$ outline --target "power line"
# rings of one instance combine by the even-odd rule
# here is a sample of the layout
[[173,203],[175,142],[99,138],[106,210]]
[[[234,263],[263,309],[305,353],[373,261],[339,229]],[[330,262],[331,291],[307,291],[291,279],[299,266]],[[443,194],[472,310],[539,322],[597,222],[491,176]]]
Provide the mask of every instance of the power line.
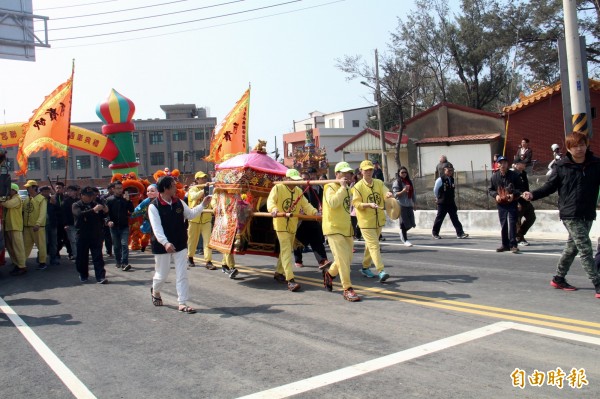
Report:
[[62,6],[46,8],[35,8],[36,12],[39,11],[52,10],[57,9],[70,8],[84,6],[99,4],[105,3],[119,1],[117,0],[107,0],[103,1],[99,1],[90,3],[71,5],[67,6]]
[[115,35],[118,34],[135,32],[149,30],[178,25],[188,24],[190,23],[226,17],[234,15],[242,14],[255,11],[277,7],[294,3],[302,1],[303,0],[291,0],[291,1],[279,3],[273,5],[265,6],[247,10],[229,13],[211,17],[207,17],[193,20],[173,23],[169,24],[154,26],[143,28],[133,29],[124,31],[112,32],[90,35],[66,38],[61,38],[52,40],[52,42],[61,41],[72,40],[95,37]]
[[160,34],[144,36],[136,38],[114,40],[101,42],[82,44],[58,47],[53,47],[53,49],[61,49],[83,47],[87,47],[106,44],[110,44],[119,42],[134,41],[151,38],[167,36],[183,33],[214,28],[246,22],[278,16],[303,11],[314,8],[317,8],[329,5],[346,1],[347,0],[336,0],[330,2],[283,12],[266,15],[230,22],[219,24],[196,28]]
[[[190,9],[148,16],[142,17],[133,18],[121,20],[97,23],[84,25],[64,27],[60,28],[48,29],[50,31],[72,29],[88,27],[106,25],[127,22],[152,18],[160,17],[194,11],[218,7],[233,4],[247,0],[235,0],[232,1],[206,6]],[[179,0],[182,1],[188,1],[186,0]]]
[[56,18],[53,19],[54,21],[59,20],[88,17],[92,16],[96,16],[114,13],[118,13],[123,12],[135,10],[149,8],[166,5],[183,2],[190,1],[188,0],[177,0],[169,2],[143,6],[126,9],[108,11],[90,14],[71,16]]

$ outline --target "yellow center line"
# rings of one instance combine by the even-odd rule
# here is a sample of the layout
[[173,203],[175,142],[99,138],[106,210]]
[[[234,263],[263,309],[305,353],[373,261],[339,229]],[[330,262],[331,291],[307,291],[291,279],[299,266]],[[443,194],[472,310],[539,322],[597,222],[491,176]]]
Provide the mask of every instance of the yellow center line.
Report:
[[[543,314],[522,311],[511,309],[469,303],[451,300],[435,298],[393,291],[383,288],[376,288],[352,284],[353,288],[359,293],[376,297],[381,297],[402,302],[478,315],[500,319],[522,322],[573,331],[582,332],[595,335],[600,335],[600,323]],[[237,265],[240,270],[253,275],[273,275],[273,271]],[[295,276],[295,280],[312,286],[323,287],[323,280],[314,278]]]

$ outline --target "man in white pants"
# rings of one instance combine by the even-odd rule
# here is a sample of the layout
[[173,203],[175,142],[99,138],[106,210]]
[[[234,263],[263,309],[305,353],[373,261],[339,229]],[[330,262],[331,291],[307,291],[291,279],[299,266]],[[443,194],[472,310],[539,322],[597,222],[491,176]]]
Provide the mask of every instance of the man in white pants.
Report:
[[164,176],[158,180],[157,185],[159,196],[148,206],[148,213],[153,232],[151,245],[155,260],[155,273],[151,290],[152,301],[155,306],[162,306],[162,298],[160,292],[168,276],[172,256],[176,271],[176,287],[178,295],[179,311],[187,314],[196,313],[195,309],[187,305],[189,286],[187,271],[187,231],[185,227],[185,219],[192,219],[200,214],[210,200],[210,196],[206,196],[202,203],[191,209],[176,196],[177,188],[174,178],[170,176]]

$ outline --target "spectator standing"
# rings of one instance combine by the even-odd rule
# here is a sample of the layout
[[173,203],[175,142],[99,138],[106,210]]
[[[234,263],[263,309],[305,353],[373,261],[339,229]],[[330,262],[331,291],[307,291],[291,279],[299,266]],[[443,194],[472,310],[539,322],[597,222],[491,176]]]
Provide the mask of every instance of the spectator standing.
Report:
[[412,243],[408,240],[407,231],[416,226],[414,213],[414,209],[416,201],[416,195],[413,184],[410,178],[406,167],[401,167],[396,178],[393,183],[392,188],[392,192],[399,203],[401,209],[400,220],[400,238],[406,247],[412,247]]
[[81,199],[73,204],[72,208],[73,212],[74,224],[76,232],[76,243],[77,249],[76,268],[79,274],[80,281],[84,282],[88,281],[89,275],[89,255],[91,254],[96,279],[99,284],[104,284],[108,283],[102,253],[102,243],[104,220],[108,212],[107,206],[99,203],[94,199],[95,195],[93,187],[87,186],[81,190]]
[[[529,242],[526,240],[525,236],[536,220],[535,209],[532,203],[519,196],[518,203],[518,208],[517,225],[516,236],[518,245],[523,246],[529,246]],[[520,160],[515,163],[515,171],[519,176],[522,192],[529,191],[529,184],[526,170],[525,169],[526,164]]]
[[451,165],[448,161],[447,157],[445,155],[441,155],[439,159],[439,162],[436,167],[435,177],[436,179],[440,177],[444,176],[444,171],[447,165]]
[[381,180],[381,181],[385,181],[384,177],[383,172],[378,161],[377,160],[373,162],[374,169],[373,170],[373,178]]
[[455,190],[454,169],[452,163],[446,163],[443,174],[436,180],[433,191],[437,202],[437,213],[432,230],[432,237],[435,239],[441,239],[439,232],[446,215],[449,215],[452,223],[456,231],[457,238],[462,239],[468,238],[470,236],[464,232],[463,227],[458,218],[457,211],[457,206],[455,200]]
[[148,208],[148,213],[153,232],[151,243],[152,251],[155,261],[155,271],[151,291],[153,306],[162,306],[163,304],[160,292],[169,274],[171,258],[175,264],[176,280],[176,287],[178,295],[179,312],[189,314],[196,313],[195,309],[187,305],[189,297],[189,284],[187,272],[187,230],[185,224],[185,220],[194,218],[201,213],[205,205],[209,203],[211,196],[205,196],[201,204],[191,209],[181,200],[177,196],[177,188],[175,179],[171,176],[163,176],[157,181],[158,197],[151,202]]
[[106,204],[108,211],[108,227],[110,228],[112,241],[116,263],[116,267],[126,271],[131,269],[129,262],[129,250],[128,246],[129,242],[129,219],[134,210],[133,202],[129,199],[129,193],[123,191],[123,186],[120,181],[116,181],[114,185],[114,194],[106,200]]
[[524,192],[524,198],[528,200],[535,200],[543,198],[557,191],[559,198],[558,202],[559,216],[569,235],[563,251],[557,265],[556,275],[552,278],[550,285],[555,288],[570,291],[578,289],[568,283],[565,278],[575,258],[579,254],[582,266],[595,288],[595,297],[600,299],[600,275],[598,267],[594,263],[592,246],[589,234],[592,224],[596,217],[596,207],[600,185],[600,158],[593,155],[589,148],[589,140],[586,134],[574,132],[567,136],[565,143],[567,153],[562,159],[558,161],[546,183],[540,188],[531,192]]
[[526,169],[528,174],[532,174],[532,160],[533,154],[532,150],[529,145],[530,141],[528,138],[523,138],[520,146],[515,156],[514,161],[520,160],[524,161],[526,165]]
[[374,164],[369,160],[365,160],[361,162],[360,167],[363,177],[352,189],[352,204],[356,210],[358,224],[365,241],[365,248],[361,271],[362,276],[371,278],[376,276],[370,270],[371,263],[374,264],[378,274],[379,282],[384,282],[389,278],[389,274],[385,271],[383,261],[381,257],[379,239],[383,227],[386,221],[386,217],[384,211],[384,202],[385,198],[389,198],[393,195],[381,180],[373,178]]
[[[500,168],[492,175],[489,189],[488,190],[490,196],[496,200],[501,230],[501,234],[502,246],[496,249],[497,252],[502,252],[510,250],[513,253],[519,253],[516,235],[516,229],[518,213],[517,205],[521,192],[521,181],[517,172],[509,169],[509,162],[505,157],[499,156],[498,161]],[[517,162],[523,162],[521,159]]]
[[28,192],[28,198],[24,200],[23,209],[24,231],[23,230],[25,251],[25,258],[28,258],[35,243],[38,249],[38,265],[37,270],[45,270],[47,266],[46,262],[47,254],[45,228],[47,212],[47,202],[45,197],[38,192],[38,183],[34,180],[28,180],[24,186]]
[[5,208],[4,221],[4,234],[6,249],[8,252],[14,267],[10,274],[14,276],[22,275],[27,273],[26,260],[23,237],[23,201],[18,193],[19,187],[16,183],[11,183],[11,196],[5,201],[0,203],[1,206]]
[[557,144],[552,144],[551,148],[553,155],[553,160],[549,163],[548,167],[548,171],[546,174],[548,177],[552,172],[552,168],[558,160],[560,160],[563,156],[561,152],[560,151],[560,146]]

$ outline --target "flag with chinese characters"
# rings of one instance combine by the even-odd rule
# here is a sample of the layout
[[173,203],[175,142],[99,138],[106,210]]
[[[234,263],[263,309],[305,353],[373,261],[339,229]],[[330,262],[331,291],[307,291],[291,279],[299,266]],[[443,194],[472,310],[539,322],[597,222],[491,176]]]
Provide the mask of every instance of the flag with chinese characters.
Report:
[[68,140],[71,110],[73,76],[71,78],[57,87],[44,101],[38,109],[34,111],[33,115],[28,122],[23,124],[23,135],[19,140],[17,158],[20,170],[15,173],[18,175],[26,175],[28,168],[28,157],[33,153],[44,149],[49,150],[53,157],[66,157],[68,148]]
[[214,130],[210,145],[210,152],[208,156],[204,158],[206,161],[218,164],[232,156],[248,152],[248,124],[250,92],[250,88],[247,90],[229,113]]

